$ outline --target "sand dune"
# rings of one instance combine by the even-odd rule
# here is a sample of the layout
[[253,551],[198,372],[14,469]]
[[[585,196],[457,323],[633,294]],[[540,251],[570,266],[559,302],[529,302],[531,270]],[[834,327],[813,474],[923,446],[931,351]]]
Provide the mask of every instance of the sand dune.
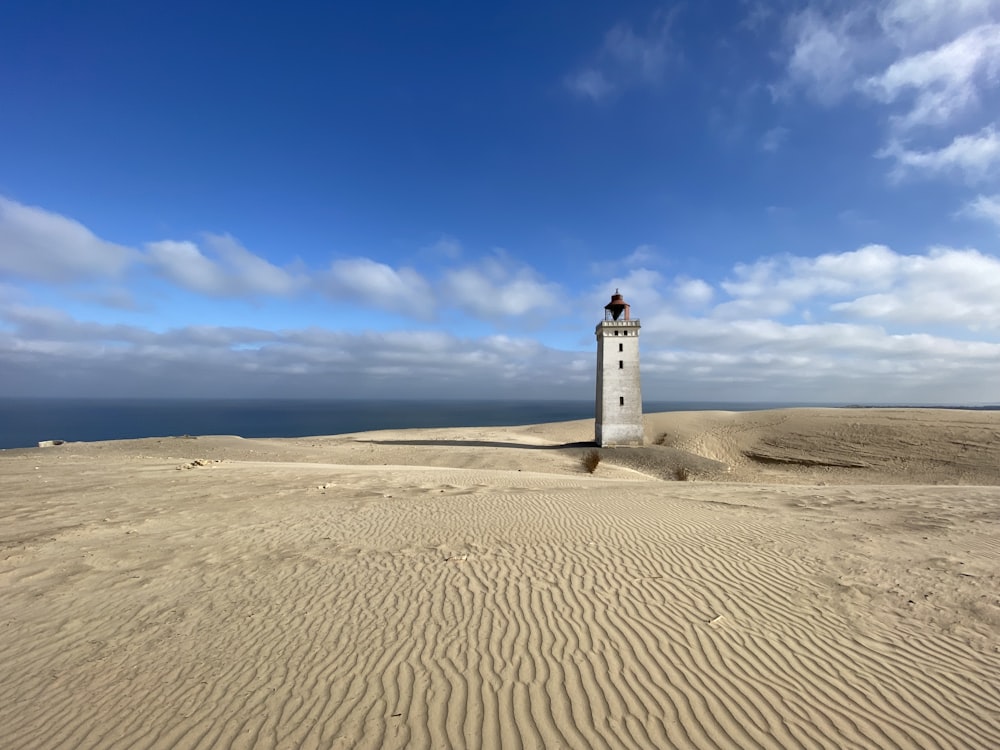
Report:
[[684,413],[647,416],[647,449],[605,452],[594,476],[580,466],[593,423],[384,432],[288,440],[245,440],[236,437],[162,438],[0,452],[0,731],[4,748],[414,747],[721,748],[1000,748],[1000,413],[927,410],[789,410],[751,413]]

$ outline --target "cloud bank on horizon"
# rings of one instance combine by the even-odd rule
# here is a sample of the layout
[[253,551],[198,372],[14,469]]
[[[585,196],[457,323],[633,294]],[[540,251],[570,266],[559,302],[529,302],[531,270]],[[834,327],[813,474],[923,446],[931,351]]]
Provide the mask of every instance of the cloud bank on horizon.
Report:
[[[196,13],[182,3],[134,8],[111,23],[92,8],[54,22],[40,9],[22,9],[0,33],[0,86],[10,115],[0,122],[0,390],[11,396],[82,396],[591,398],[594,378],[593,327],[617,287],[642,321],[643,390],[648,400],[910,403],[1000,403],[1000,129],[1000,0],[888,0],[879,3],[734,0],[707,8],[638,2],[573,12],[546,3],[503,9],[321,9],[295,2],[234,25],[224,8]],[[177,59],[176,38],[190,51]]]

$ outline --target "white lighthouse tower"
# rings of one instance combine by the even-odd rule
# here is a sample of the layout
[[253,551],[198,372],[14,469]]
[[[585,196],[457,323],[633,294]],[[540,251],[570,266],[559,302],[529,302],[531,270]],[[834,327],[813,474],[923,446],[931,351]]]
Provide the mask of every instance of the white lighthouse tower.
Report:
[[644,437],[640,381],[639,350],[640,320],[630,318],[630,308],[617,289],[609,304],[605,306],[605,318],[596,326],[597,352],[595,440],[600,447],[643,445]]

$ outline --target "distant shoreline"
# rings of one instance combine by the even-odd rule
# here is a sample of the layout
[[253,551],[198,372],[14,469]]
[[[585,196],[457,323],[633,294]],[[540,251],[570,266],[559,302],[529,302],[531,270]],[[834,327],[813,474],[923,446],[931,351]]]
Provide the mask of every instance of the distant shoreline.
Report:
[[[411,399],[156,399],[22,398],[0,397],[0,449],[33,447],[42,441],[57,440],[85,442],[177,435],[238,435],[248,438],[289,438],[395,429],[510,426],[594,419],[593,400]],[[842,404],[752,402],[661,401],[645,400],[644,413],[715,411],[751,412],[780,408],[849,408]],[[922,408],[988,411],[1000,409],[1000,405],[950,406],[896,406],[852,405],[856,408]]]
[[870,409],[934,409],[957,410],[980,411],[1000,411],[1000,404],[974,405],[947,405],[943,404],[933,405],[893,404],[849,404],[837,408]]

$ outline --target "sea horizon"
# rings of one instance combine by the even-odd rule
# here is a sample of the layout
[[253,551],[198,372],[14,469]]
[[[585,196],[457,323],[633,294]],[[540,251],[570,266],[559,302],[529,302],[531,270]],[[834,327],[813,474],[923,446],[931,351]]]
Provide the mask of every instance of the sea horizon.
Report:
[[[142,397],[89,398],[59,397],[0,397],[0,449],[36,447],[43,440],[81,442],[189,435],[237,435],[247,438],[286,438],[331,435],[388,429],[511,426],[594,418],[594,401],[570,399],[374,399]],[[675,401],[643,400],[644,413],[715,410],[740,411],[803,407],[922,408],[1000,409],[1000,404],[882,404],[793,402]]]

